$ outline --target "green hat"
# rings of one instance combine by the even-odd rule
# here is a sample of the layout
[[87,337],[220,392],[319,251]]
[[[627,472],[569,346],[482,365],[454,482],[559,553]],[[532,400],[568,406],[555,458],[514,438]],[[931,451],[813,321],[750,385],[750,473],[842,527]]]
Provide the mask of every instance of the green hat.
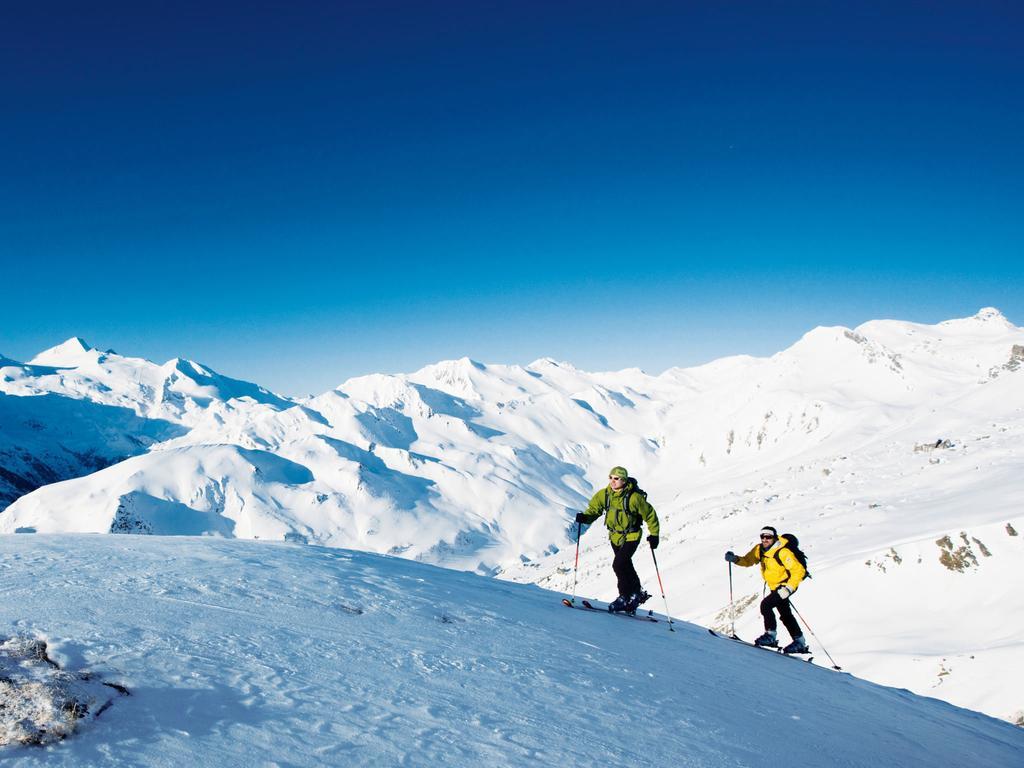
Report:
[[624,467],[620,466],[616,466],[611,469],[609,473],[609,477],[618,477],[624,480],[628,479],[629,476],[627,471]]

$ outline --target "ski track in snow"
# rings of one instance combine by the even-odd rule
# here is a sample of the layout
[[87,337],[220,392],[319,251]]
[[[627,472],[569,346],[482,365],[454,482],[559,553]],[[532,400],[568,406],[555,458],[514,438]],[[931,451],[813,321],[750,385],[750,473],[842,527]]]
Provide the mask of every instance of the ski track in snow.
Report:
[[5,565],[0,620],[6,632],[45,638],[56,661],[94,670],[132,690],[68,740],[46,747],[0,750],[0,759],[18,766],[152,765],[285,766],[586,765],[777,766],[779,756],[766,745],[784,744],[794,764],[860,766],[1011,765],[1024,753],[1024,731],[983,715],[713,638],[700,627],[622,621],[565,609],[557,593],[394,558],[321,548],[203,537],[0,536],[0,561]]

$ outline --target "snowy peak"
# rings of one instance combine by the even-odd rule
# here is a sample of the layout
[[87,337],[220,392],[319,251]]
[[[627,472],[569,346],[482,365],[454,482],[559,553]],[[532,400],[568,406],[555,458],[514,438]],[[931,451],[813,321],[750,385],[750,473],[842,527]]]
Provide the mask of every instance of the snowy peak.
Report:
[[145,359],[122,356],[112,351],[101,352],[77,336],[38,355],[26,366],[9,360],[4,365],[7,371],[0,385],[0,392],[18,396],[52,394],[132,409],[141,416],[195,424],[207,407],[224,405],[233,400],[240,401],[230,407],[263,406],[280,410],[294,406],[294,401],[279,396],[254,383],[223,376],[207,366],[180,357],[160,365]]
[[976,382],[984,379],[988,371],[1006,364],[1013,354],[1014,346],[1024,344],[1024,328],[1015,327],[997,310],[987,307],[972,317],[950,320],[934,325],[928,325],[892,320],[870,321],[856,328],[857,333],[883,344],[897,354],[908,372],[917,378],[963,382]]
[[467,357],[445,361],[424,367],[409,377],[413,380],[466,399],[478,399],[481,394],[481,384],[488,380],[488,366]]
[[61,344],[51,349],[53,351],[63,350],[69,353],[76,353],[92,351],[93,347],[80,337],[75,336],[70,338]]
[[939,328],[970,332],[982,332],[998,334],[1019,329],[1011,323],[997,308],[987,307],[979,310],[973,317],[947,320],[938,324]]
[[875,370],[882,370],[891,375],[901,376],[902,368],[898,355],[881,343],[845,327],[819,327],[807,333],[795,344],[788,349],[777,354],[773,359],[800,367],[802,377],[808,371],[814,371],[828,381],[843,381],[862,375],[866,372],[865,366],[875,366]]
[[73,367],[88,362],[94,362],[101,353],[89,345],[86,341],[79,337],[71,337],[66,341],[39,354],[31,360],[30,364],[56,367],[61,366]]
[[294,405],[292,401],[274,394],[257,384],[224,376],[209,367],[190,360],[175,358],[160,367],[165,379],[164,388],[166,394],[171,392],[207,402],[248,398],[255,403],[268,405],[276,409],[284,409]]
[[997,308],[991,307],[986,307],[979,310],[974,317],[974,319],[987,322],[992,321],[1001,322],[1005,324],[1010,325],[1009,321],[1005,317]]
[[549,369],[556,369],[575,373],[578,369],[569,362],[559,361],[549,357],[542,357],[532,362],[525,367],[529,370],[542,371]]
[[191,378],[198,377],[209,379],[215,375],[212,371],[192,361],[181,358],[175,358],[165,363],[164,368],[168,368]]

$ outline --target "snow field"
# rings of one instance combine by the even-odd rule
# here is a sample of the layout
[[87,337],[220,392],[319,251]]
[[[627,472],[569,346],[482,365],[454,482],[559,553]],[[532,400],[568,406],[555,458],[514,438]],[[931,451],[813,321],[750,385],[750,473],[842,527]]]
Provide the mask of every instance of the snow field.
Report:
[[1024,748],[1024,732],[982,715],[712,637],[698,626],[643,623],[565,609],[557,593],[398,559],[342,550],[211,538],[39,535],[0,537],[4,598],[0,606],[0,625],[7,633],[42,637],[61,666],[90,669],[132,690],[68,740],[46,747],[9,749],[0,756],[16,765],[437,765],[597,765],[770,766],[779,762],[769,745],[784,743],[796,763],[855,766],[1012,765]]

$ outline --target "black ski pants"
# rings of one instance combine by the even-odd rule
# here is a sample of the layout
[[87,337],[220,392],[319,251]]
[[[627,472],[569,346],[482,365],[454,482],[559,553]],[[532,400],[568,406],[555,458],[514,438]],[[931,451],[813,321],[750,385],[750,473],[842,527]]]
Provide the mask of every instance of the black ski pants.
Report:
[[788,599],[782,599],[774,589],[761,601],[760,610],[764,619],[764,624],[766,631],[776,631],[777,624],[773,609],[777,609],[782,622],[793,639],[803,634],[794,616]]
[[618,592],[620,596],[626,597],[641,591],[641,582],[632,562],[632,558],[640,543],[639,539],[635,541],[627,541],[620,545],[611,544],[614,553],[613,568],[617,578]]

